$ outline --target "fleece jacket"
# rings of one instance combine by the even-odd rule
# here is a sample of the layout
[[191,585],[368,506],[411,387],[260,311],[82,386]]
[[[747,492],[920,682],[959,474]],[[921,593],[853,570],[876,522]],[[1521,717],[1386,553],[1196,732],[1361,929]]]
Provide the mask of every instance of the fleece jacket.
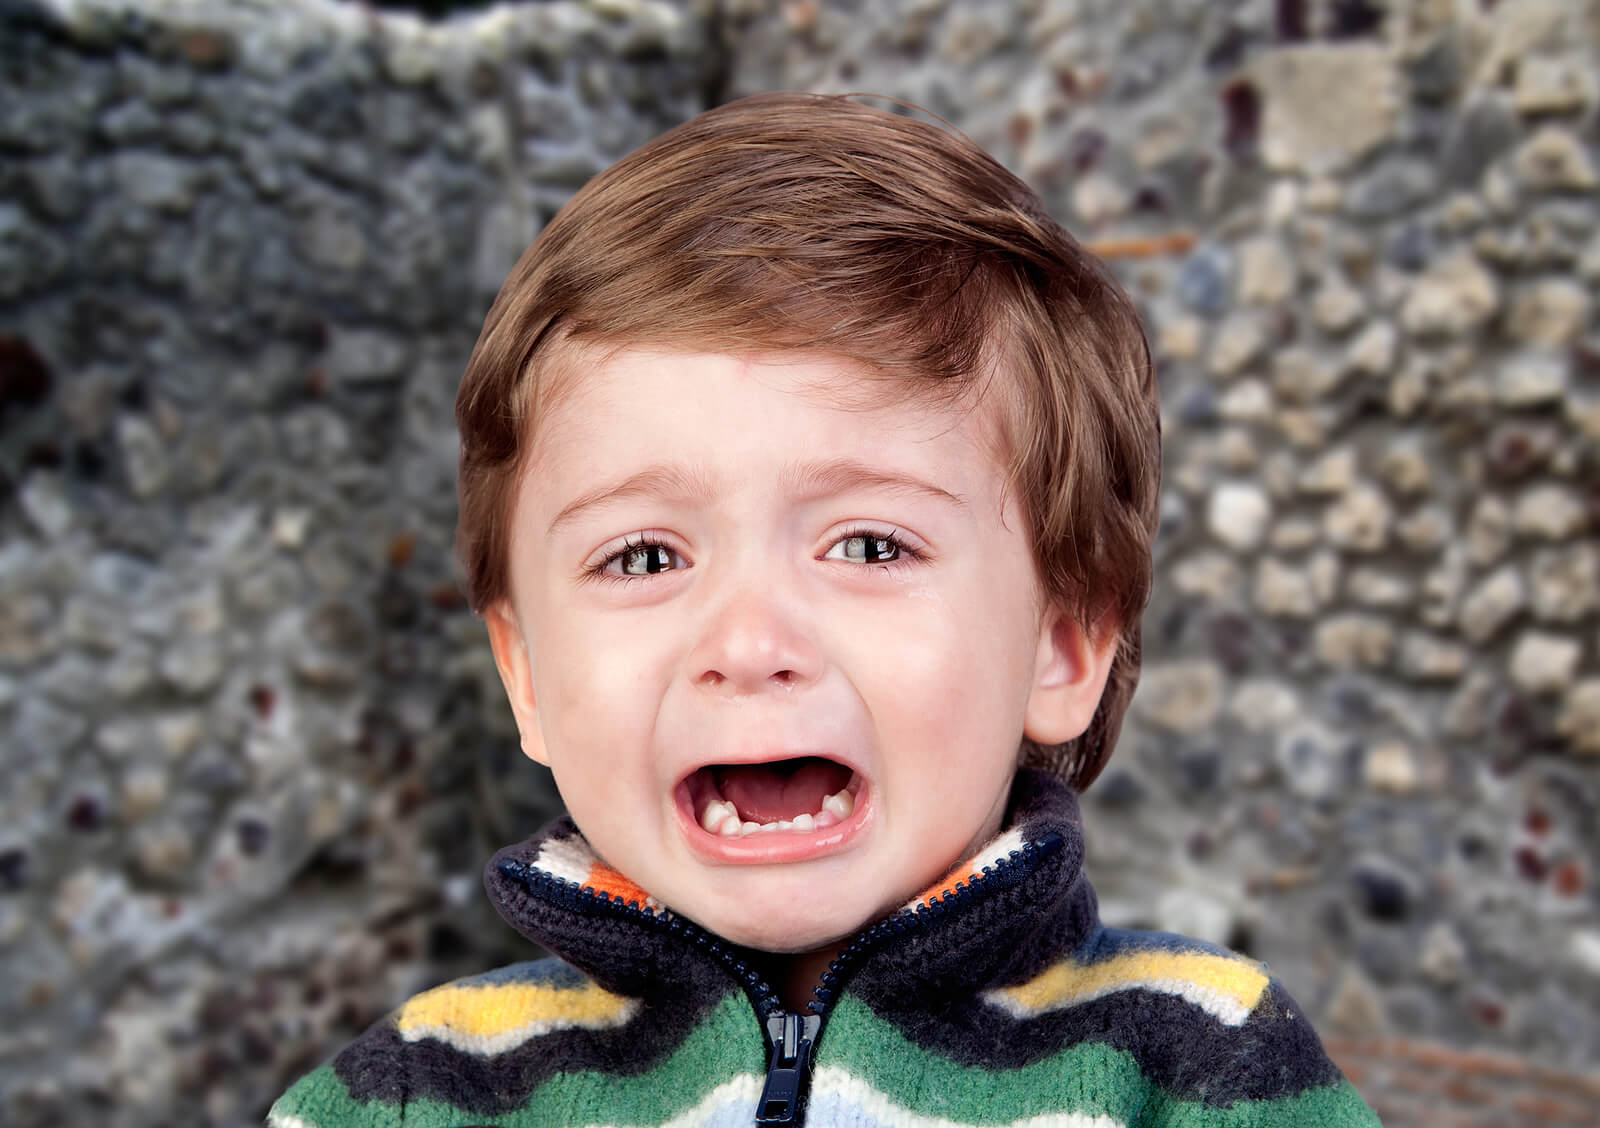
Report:
[[856,934],[824,976],[806,1013],[788,1012],[766,979],[769,957],[728,943],[660,903],[600,860],[568,818],[495,855],[486,868],[486,887],[498,911],[525,936],[557,954],[444,984],[413,997],[283,1094],[269,1114],[270,1128],[589,1128],[601,1125],[747,1126],[758,1123],[874,1128],[982,1125],[1051,1128],[1370,1128],[1380,1122],[1328,1057],[1303,1011],[1261,964],[1214,945],[1171,934],[1106,927],[1084,873],[1081,819],[1074,792],[1047,775],[1024,770],[1013,785],[1006,829],[977,856],[891,915]]

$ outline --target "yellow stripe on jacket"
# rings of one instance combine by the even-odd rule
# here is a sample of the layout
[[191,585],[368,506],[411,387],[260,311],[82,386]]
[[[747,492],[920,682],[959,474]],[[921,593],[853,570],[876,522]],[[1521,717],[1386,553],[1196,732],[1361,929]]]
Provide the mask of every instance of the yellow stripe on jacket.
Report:
[[592,983],[574,987],[563,987],[534,981],[490,984],[448,983],[407,1000],[397,1016],[397,1028],[406,1042],[434,1038],[464,1052],[485,1055],[502,1053],[543,1034],[568,1028],[603,1029],[621,1026],[636,1014],[640,1001],[608,992]]
[[1177,996],[1202,1009],[1227,1026],[1241,1026],[1267,990],[1270,979],[1260,964],[1239,957],[1198,952],[1145,950],[1086,964],[1068,960],[1053,965],[1029,982],[984,993],[985,1001],[1022,1019],[1084,1003],[1121,991],[1140,989]]

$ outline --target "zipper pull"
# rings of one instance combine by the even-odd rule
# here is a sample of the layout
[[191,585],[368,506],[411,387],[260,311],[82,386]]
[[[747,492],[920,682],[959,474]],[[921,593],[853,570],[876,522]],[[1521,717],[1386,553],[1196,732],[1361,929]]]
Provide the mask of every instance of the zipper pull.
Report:
[[802,1125],[812,1063],[811,1059],[821,1020],[817,1015],[782,1012],[766,1019],[766,1031],[772,1047],[772,1055],[765,1083],[757,1109],[756,1123],[760,1125]]

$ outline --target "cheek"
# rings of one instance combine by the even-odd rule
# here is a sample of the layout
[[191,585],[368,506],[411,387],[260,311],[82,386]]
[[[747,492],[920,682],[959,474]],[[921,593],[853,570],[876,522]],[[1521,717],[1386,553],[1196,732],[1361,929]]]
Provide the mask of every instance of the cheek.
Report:
[[886,740],[898,742],[908,738],[923,748],[923,761],[971,753],[975,741],[993,742],[1015,724],[1019,738],[1025,692],[1026,661],[1033,651],[1033,640],[1023,637],[1022,617],[1011,603],[986,594],[980,586],[960,592],[921,593],[867,631],[853,630],[846,643],[857,657],[854,668],[871,672],[872,684],[869,704]]

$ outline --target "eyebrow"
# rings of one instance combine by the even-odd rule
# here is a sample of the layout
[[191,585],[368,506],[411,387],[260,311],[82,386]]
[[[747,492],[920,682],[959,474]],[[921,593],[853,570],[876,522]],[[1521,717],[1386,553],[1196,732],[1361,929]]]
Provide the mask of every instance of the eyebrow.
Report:
[[[780,487],[795,500],[813,500],[853,490],[876,490],[896,495],[924,497],[965,509],[966,499],[911,475],[890,471],[848,458],[840,458],[818,462],[791,463],[779,474]],[[574,521],[581,513],[595,507],[636,497],[655,497],[691,504],[706,504],[716,492],[710,480],[699,467],[687,468],[672,464],[653,464],[615,483],[587,492],[566,505],[548,525],[547,537]]]

